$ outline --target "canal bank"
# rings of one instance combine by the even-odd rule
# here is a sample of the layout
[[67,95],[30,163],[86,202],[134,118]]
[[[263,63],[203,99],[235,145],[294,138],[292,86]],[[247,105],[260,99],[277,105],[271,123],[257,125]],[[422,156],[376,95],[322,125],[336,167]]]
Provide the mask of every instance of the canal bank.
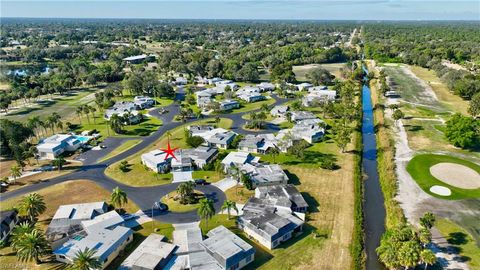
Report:
[[[364,199],[363,203],[364,219],[365,242],[366,262],[366,269],[371,270],[384,269],[383,265],[378,261],[378,257],[375,250],[379,246],[381,237],[385,230],[385,213],[384,199],[379,179],[377,161],[377,145],[376,141],[373,108],[370,89],[368,83],[367,76],[365,76],[362,88],[362,142],[363,146],[362,159],[362,172],[364,176]],[[368,74],[368,70],[364,68],[365,73]]]

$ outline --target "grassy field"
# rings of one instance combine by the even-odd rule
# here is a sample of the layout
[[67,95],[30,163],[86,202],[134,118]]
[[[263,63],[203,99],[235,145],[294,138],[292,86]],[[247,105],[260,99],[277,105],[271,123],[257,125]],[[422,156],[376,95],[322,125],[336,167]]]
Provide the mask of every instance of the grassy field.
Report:
[[[38,193],[44,197],[47,209],[39,218],[37,225],[41,230],[45,230],[50,222],[51,219],[60,205],[69,204],[90,202],[103,201],[109,201],[110,192],[102,188],[93,182],[85,180],[76,180],[63,183],[42,189]],[[33,263],[21,263],[17,261],[15,254],[10,247],[0,249],[0,264],[2,269],[57,269],[64,265],[53,261],[53,258],[44,258],[45,263],[43,263],[37,266]],[[0,208],[2,210],[10,209],[17,206],[20,199],[20,197],[14,198],[1,203]],[[134,212],[138,211],[138,207],[130,201],[124,208],[128,212]],[[13,266],[10,268],[7,266]]]
[[[407,170],[412,177],[424,191],[432,196],[443,199],[448,199],[452,200],[474,198],[480,198],[480,189],[463,189],[449,185],[448,184],[437,179],[430,174],[430,167],[436,164],[444,162],[460,164],[468,167],[480,173],[480,166],[468,161],[450,156],[429,154],[422,154],[414,157],[407,165]],[[451,196],[440,196],[428,190],[434,185],[444,186],[450,189],[452,193]]]
[[[125,159],[130,165],[129,172],[123,172],[119,170],[118,166],[120,162],[115,163],[109,166],[105,171],[106,175],[120,182],[134,186],[150,186],[170,183],[172,178],[172,174],[158,174],[145,168],[141,163],[141,154],[163,147],[167,144],[168,137],[164,134],[150,146],[139,152]],[[189,148],[185,141],[185,135],[184,130],[187,126],[185,124],[170,131],[171,135],[170,141],[173,147],[185,148]],[[208,181],[215,182],[222,176],[216,176],[215,172],[199,171],[194,173],[194,177],[203,178],[208,175]],[[221,119],[218,125],[219,127],[228,128],[232,125],[232,121],[228,119]],[[191,123],[187,124],[189,125],[202,124],[216,124],[211,120],[206,119]]]
[[311,64],[299,66],[293,66],[293,71],[295,74],[297,80],[300,81],[309,81],[306,77],[307,73],[311,70],[315,68],[319,67],[323,68],[327,70],[338,79],[342,79],[340,69],[344,67],[345,63],[331,63],[329,64]]
[[272,105],[276,101],[272,98],[268,99],[267,99],[260,101],[250,103],[242,102],[240,108],[232,110],[231,112],[234,113],[247,112],[256,110],[260,109],[263,104]]
[[[23,177],[11,182],[6,191],[11,191],[31,185],[45,181],[63,175],[67,174],[71,172],[80,168],[82,162],[73,162],[69,161],[64,166],[61,171],[56,170],[48,171],[43,172]],[[0,164],[1,177],[10,177],[10,168],[17,162],[13,161],[2,161]],[[35,161],[32,161],[32,166],[25,167],[26,170],[32,170],[33,168],[37,168],[44,165],[50,165],[51,162],[44,160],[45,161],[40,161],[38,167]]]
[[247,202],[247,200],[255,194],[254,190],[249,190],[242,186],[243,185],[238,185],[236,186],[231,188],[225,191],[225,194],[228,200],[243,204]]
[[111,152],[103,157],[103,158],[99,160],[99,162],[107,160],[126,151],[141,142],[141,140],[133,139],[132,140],[128,140],[126,141],[116,148]]
[[[200,202],[189,204],[181,204],[179,200],[177,199],[176,201],[175,197],[179,196],[177,192],[173,191],[162,198],[161,201],[162,202],[168,206],[168,210],[172,212],[187,212],[192,211],[198,208],[200,204],[198,203]],[[195,190],[194,192],[195,196],[198,200],[205,196],[199,191]]]
[[434,71],[422,67],[416,66],[410,66],[410,70],[418,77],[428,83],[431,87],[440,101],[445,105],[452,111],[457,111],[463,114],[467,114],[468,105],[468,101],[464,100],[458,96],[450,92],[447,87],[436,75]]
[[[398,191],[397,186],[397,182],[395,168],[395,150],[392,129],[391,129],[393,122],[385,120],[384,111],[385,101],[382,96],[378,91],[378,83],[375,79],[370,81],[372,104],[374,108],[374,121],[376,128],[377,152],[377,159],[379,179],[384,197],[384,202],[386,210],[386,229],[393,228],[405,220],[402,209],[395,199],[395,197]],[[369,71],[378,73],[378,72],[369,66]]]
[[100,133],[102,137],[117,136],[147,136],[158,129],[162,125],[162,121],[155,117],[150,117],[144,116],[144,119],[140,123],[132,125],[127,125],[122,128],[124,132],[120,134],[116,134],[108,125],[107,121],[103,117],[101,113],[96,113],[94,122],[92,118],[88,119],[85,116],[79,121],[78,117],[74,123],[77,123],[74,130],[77,132],[80,132],[86,130],[96,130]]
[[472,236],[465,230],[457,225],[453,222],[447,219],[437,219],[435,226],[451,245],[458,250],[462,258],[462,259],[466,260],[471,270],[480,270],[480,248],[476,245],[474,240]]

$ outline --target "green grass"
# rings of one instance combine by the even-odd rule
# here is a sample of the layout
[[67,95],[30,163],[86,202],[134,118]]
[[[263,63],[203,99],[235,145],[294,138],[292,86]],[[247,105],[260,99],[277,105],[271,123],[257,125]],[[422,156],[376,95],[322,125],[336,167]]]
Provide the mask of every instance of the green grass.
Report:
[[128,150],[136,145],[141,142],[141,140],[133,139],[132,140],[128,140],[123,143],[101,159],[97,162],[101,162],[107,160],[124,152]]
[[[452,200],[474,198],[480,198],[480,189],[463,189],[449,185],[435,178],[430,172],[430,167],[436,164],[444,162],[460,164],[468,167],[480,173],[480,166],[468,161],[450,156],[429,154],[422,154],[414,157],[407,165],[407,170],[420,187],[427,193],[438,198]],[[429,189],[434,185],[444,186],[450,189],[452,193],[451,196],[441,196],[431,192]]]
[[86,117],[82,117],[81,124],[75,126],[74,131],[79,132],[86,130],[97,130],[104,138],[112,136],[126,137],[137,136],[147,136],[158,129],[162,125],[162,121],[155,117],[145,117],[140,123],[132,125],[127,125],[123,127],[124,132],[120,134],[115,133],[111,128],[107,126],[106,120],[101,115],[97,114],[95,117],[95,123],[90,115],[90,123]]
[[170,240],[172,240],[173,230],[174,232],[174,227],[170,224],[161,223],[157,221],[152,221],[143,224],[135,228],[134,229],[133,239],[132,242],[128,244],[122,252],[108,265],[107,270],[113,270],[117,269],[126,258],[151,234],[154,233],[166,236]]
[[[172,178],[172,174],[159,174],[145,168],[141,163],[141,154],[163,147],[167,144],[167,136],[164,134],[151,145],[126,159],[130,165],[128,173],[120,171],[118,167],[120,162],[115,163],[111,165],[106,169],[105,174],[120,182],[134,186],[150,186],[166,184],[171,182]],[[205,124],[210,124],[215,125],[214,120],[208,119],[202,120],[183,125],[171,130],[171,136],[170,141],[173,147],[186,148],[190,148],[186,143],[184,130],[188,125]],[[193,178],[204,178],[205,176],[209,176],[208,182],[214,182],[219,180],[221,176],[216,175],[216,173],[208,171],[198,171],[193,174]],[[232,125],[232,121],[229,119],[222,118],[218,124],[219,127],[228,128]]]
[[447,219],[440,218],[436,222],[435,226],[446,239],[450,245],[456,248],[459,252],[462,259],[466,260],[471,270],[480,270],[480,247],[476,245],[474,240],[472,236],[464,229],[453,222]]
[[179,200],[175,200],[175,196],[178,196],[177,192],[173,191],[162,198],[161,201],[162,202],[168,206],[168,210],[172,212],[189,212],[194,210],[198,208],[200,204],[199,203],[199,199],[204,197],[203,193],[199,192],[200,191],[195,191],[195,195],[197,199],[197,203],[187,204],[181,204]]
[[328,64],[311,64],[299,66],[293,66],[292,68],[297,80],[300,81],[309,81],[306,76],[308,72],[317,67],[319,67],[323,68],[327,70],[336,77],[336,78],[341,79],[340,69],[345,66],[345,63],[332,63]]
[[275,104],[275,99],[271,98],[269,99],[267,99],[260,101],[250,103],[242,102],[240,108],[232,110],[231,112],[233,113],[237,113],[246,112],[252,111],[260,109],[263,104],[272,105],[274,102]]

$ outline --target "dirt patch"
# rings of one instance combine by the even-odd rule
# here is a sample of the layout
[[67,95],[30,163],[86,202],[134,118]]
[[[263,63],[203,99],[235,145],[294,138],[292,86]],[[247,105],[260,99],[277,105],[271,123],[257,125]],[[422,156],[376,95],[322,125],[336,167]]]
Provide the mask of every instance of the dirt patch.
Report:
[[438,163],[430,168],[430,173],[436,178],[441,181],[453,186],[465,189],[475,189],[480,188],[480,174],[474,170],[466,166],[458,164],[452,163]]

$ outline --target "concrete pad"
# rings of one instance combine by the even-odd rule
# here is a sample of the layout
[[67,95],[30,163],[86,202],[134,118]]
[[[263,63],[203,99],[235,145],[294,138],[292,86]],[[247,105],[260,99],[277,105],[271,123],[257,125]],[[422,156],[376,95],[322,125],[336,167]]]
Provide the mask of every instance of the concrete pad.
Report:
[[431,167],[430,168],[430,173],[436,178],[441,181],[453,186],[465,189],[475,189],[480,188],[480,174],[474,170],[466,166],[460,164],[452,163],[438,163]]
[[451,190],[449,188],[442,186],[435,185],[430,188],[430,190],[431,192],[441,196],[450,196],[451,194]]
[[172,183],[176,183],[193,181],[192,171],[188,171],[184,172],[172,172],[173,178],[173,179]]
[[237,180],[233,179],[234,178],[227,177],[217,182],[213,183],[212,184],[224,192],[229,189],[235,187],[237,184]]

